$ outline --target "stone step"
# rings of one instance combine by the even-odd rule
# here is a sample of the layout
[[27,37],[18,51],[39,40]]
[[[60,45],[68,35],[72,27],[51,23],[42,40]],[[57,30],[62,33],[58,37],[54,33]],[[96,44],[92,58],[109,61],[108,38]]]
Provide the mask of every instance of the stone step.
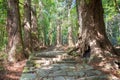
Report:
[[45,63],[47,61],[51,61],[51,63],[60,62],[58,61],[66,60],[64,61],[70,60],[74,60],[72,59],[64,59],[67,58],[63,55],[64,56],[61,55],[59,55],[53,58],[48,57],[50,58],[47,57],[46,58],[44,57],[35,57],[31,58],[31,62],[32,61],[35,63]]
[[60,64],[64,63],[69,64],[76,64],[80,62],[72,61],[57,61],[56,63]]
[[[108,76],[106,75],[102,75],[100,76],[88,76],[76,79],[77,80],[114,80],[114,79],[108,79]],[[118,80],[116,78],[115,80]]]
[[40,55],[46,55],[50,56],[53,55],[51,56],[55,55],[53,56],[57,55],[61,55],[66,53],[63,51],[47,51],[49,52],[44,52],[38,53],[34,56],[40,56],[38,55],[42,56]]
[[[36,54],[30,57],[31,58],[28,60],[31,60],[27,62],[26,68],[25,69],[24,67],[24,71],[22,75],[20,80],[41,80],[44,76],[44,78],[47,77],[53,77],[62,75],[60,76],[66,76],[67,74],[64,69],[67,69],[68,66],[66,66],[66,63],[75,64],[76,64],[75,60],[74,59],[70,59],[72,58],[64,52],[60,51],[51,51],[49,52],[44,52]],[[39,65],[39,67],[36,67],[36,65]],[[31,67],[35,67],[35,69],[34,69]],[[33,75],[35,78],[35,79],[32,77]],[[57,79],[59,78],[54,78],[55,79],[53,80]],[[29,75],[31,76],[29,79]],[[49,78],[49,79],[53,79],[53,78]],[[29,69],[25,70],[27,68]],[[34,75],[31,74],[34,73]],[[73,64],[72,66],[74,66]],[[73,70],[72,68],[71,70]],[[61,63],[63,64],[60,64]],[[39,70],[40,69],[42,70]],[[62,71],[59,71],[60,70]]]
[[[50,52],[45,52],[39,53],[34,56],[31,56],[30,60],[28,61],[27,62],[22,75],[20,79],[21,80],[120,80],[116,78],[112,79],[114,78],[110,79],[106,79],[109,77],[101,72],[101,71],[94,69],[95,68],[89,65],[84,63],[85,64],[79,64],[79,62],[78,62],[72,57],[63,52],[57,51],[48,51]],[[40,67],[36,67],[37,64]]]
[[73,58],[66,58],[61,60],[65,61],[75,61],[75,59]]
[[62,61],[62,58],[42,58],[39,60],[30,60],[36,64],[46,63],[46,61],[51,61],[49,62],[54,63],[58,61]]
[[[97,75],[98,74],[93,75],[89,76],[91,75],[86,75],[86,73],[81,71],[73,71],[59,70],[54,71],[56,70],[37,70],[37,76],[39,76],[39,78],[42,77],[54,77],[61,76],[65,76],[74,77],[72,76],[77,77],[83,77],[81,78],[86,77],[90,77],[97,76],[101,76],[103,74]],[[92,73],[91,72],[91,74],[92,74]]]
[[50,56],[45,55],[43,56],[44,55],[40,56],[31,57],[31,60],[47,60],[60,61],[60,60],[68,58],[68,55],[63,55],[65,54],[62,55]]
[[21,80],[35,80],[36,78],[36,74],[34,73],[23,73],[20,79]]
[[55,58],[57,56],[55,55],[50,55],[42,54],[38,54],[40,55],[36,55],[35,57],[39,57],[46,58]]
[[36,56],[32,57],[31,56],[30,60],[41,60],[41,57],[34,57]]

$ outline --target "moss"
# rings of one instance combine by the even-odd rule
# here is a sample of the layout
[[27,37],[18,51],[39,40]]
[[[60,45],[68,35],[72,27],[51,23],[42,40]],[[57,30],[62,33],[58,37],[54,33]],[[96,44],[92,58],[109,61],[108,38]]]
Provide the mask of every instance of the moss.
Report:
[[17,45],[16,50],[17,53],[21,53],[23,48],[22,45]]
[[28,67],[24,67],[23,73],[24,72],[28,72],[29,70],[29,68]]
[[120,75],[120,68],[118,71],[117,69],[117,74]]
[[40,68],[42,66],[39,64],[35,64],[36,69],[37,68]]
[[36,64],[32,61],[28,61],[27,60],[26,65],[30,67],[34,67],[35,65]]
[[3,66],[1,64],[0,66],[0,71],[4,71],[5,70]]
[[85,3],[88,4],[90,3],[90,0],[85,0]]
[[79,56],[79,54],[75,52],[73,52],[67,55],[69,55],[75,57]]

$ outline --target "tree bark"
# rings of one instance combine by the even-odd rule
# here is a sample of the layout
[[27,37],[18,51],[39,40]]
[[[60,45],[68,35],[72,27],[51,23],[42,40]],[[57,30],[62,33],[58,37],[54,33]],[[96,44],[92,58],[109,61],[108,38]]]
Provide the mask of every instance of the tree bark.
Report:
[[39,43],[38,34],[38,28],[37,19],[36,6],[34,4],[32,8],[31,21],[32,21],[31,24],[31,34],[32,40],[32,44],[33,44],[35,45],[31,45],[33,46],[33,50],[38,50],[40,45]]
[[68,22],[69,26],[68,29],[68,47],[74,47],[73,34],[73,29],[71,25],[70,16],[71,15],[70,12],[71,8],[70,10],[68,5]]
[[107,55],[110,53],[116,54],[116,53],[106,34],[105,30],[105,26],[103,17],[103,13],[102,2],[101,0],[77,0],[77,7],[78,17],[78,21],[80,29],[79,35],[79,39],[78,44],[79,42],[79,48],[83,56],[83,54],[87,49],[89,45],[91,50],[91,55],[97,55],[98,58],[98,55],[106,57],[104,56]]
[[73,33],[71,25],[69,28],[68,26],[68,46],[70,47],[74,47],[73,37]]
[[57,37],[56,41],[57,39],[57,43],[56,47],[60,47],[62,45],[61,42],[62,44],[61,37],[61,26],[59,24],[57,27],[57,35],[56,39]]
[[25,52],[28,58],[29,55],[32,51],[32,43],[31,30],[31,0],[25,0],[24,5],[25,3],[24,8],[24,24],[25,22],[24,29],[24,42]]
[[8,39],[7,51],[8,53],[8,61],[12,62],[16,62],[16,61],[24,59],[25,55],[24,57],[23,50],[22,38],[21,31],[21,26],[20,17],[19,8],[18,4],[19,0],[7,0],[7,6],[8,4],[7,13],[7,25]]

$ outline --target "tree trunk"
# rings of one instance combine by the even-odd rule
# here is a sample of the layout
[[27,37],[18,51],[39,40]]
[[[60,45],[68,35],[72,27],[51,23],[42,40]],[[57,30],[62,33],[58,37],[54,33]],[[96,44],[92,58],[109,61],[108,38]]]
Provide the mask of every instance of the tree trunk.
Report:
[[25,53],[27,54],[27,58],[32,51],[32,44],[31,31],[31,0],[25,0],[24,5],[25,3],[24,8],[24,24],[25,22],[24,29],[24,39]]
[[8,56],[8,61],[12,62],[16,62],[16,61],[24,59],[23,48],[22,39],[21,30],[21,26],[20,17],[19,8],[18,4],[19,0],[7,0],[8,7],[7,14],[7,25],[8,39],[8,44],[7,48]]
[[35,50],[39,49],[40,43],[39,45],[38,32],[37,18],[37,16],[35,4],[32,9],[31,20],[32,20],[31,27],[31,32],[32,36],[31,34],[32,40],[32,44],[34,44],[33,47],[34,51]]
[[42,27],[43,33],[43,46],[47,46],[47,29],[46,31],[47,27],[46,25]]
[[71,8],[70,10],[68,5],[68,27],[69,25],[68,30],[68,47],[74,47],[73,36],[73,29],[71,25],[70,16],[71,15],[70,12]]
[[73,34],[72,27],[68,27],[68,46],[70,47],[74,47],[73,36]]
[[62,45],[61,42],[61,26],[59,24],[57,27],[57,37],[56,41],[57,39],[57,43],[56,47],[60,47]]
[[91,55],[97,55],[97,57],[101,56],[106,57],[108,57],[108,53],[109,55],[110,56],[109,52],[110,53],[116,54],[116,53],[106,34],[105,30],[105,26],[103,17],[103,13],[102,2],[101,0],[77,0],[77,4],[78,18],[80,29],[79,35],[79,39],[78,44],[79,42],[79,48],[82,54],[83,53],[87,50],[87,49],[89,45],[91,50]]

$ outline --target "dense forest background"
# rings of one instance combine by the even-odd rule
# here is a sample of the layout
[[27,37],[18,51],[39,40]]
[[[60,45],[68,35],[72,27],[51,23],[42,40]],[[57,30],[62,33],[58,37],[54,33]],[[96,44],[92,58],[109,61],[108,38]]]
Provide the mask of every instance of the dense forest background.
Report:
[[[75,0],[32,0],[30,5],[28,7],[32,8],[30,10],[32,14],[31,13],[32,22],[30,22],[31,26],[31,30],[30,35],[36,36],[37,39],[35,43],[38,44],[33,46],[36,50],[40,48],[40,46],[55,46],[57,43],[57,27],[59,26],[61,29],[60,33],[61,35],[61,39],[60,44],[67,45],[68,45],[68,35],[70,31],[70,29],[72,29],[73,43],[76,43],[77,41],[78,28],[77,17]],[[110,41],[111,41],[113,45],[119,45],[120,43],[120,24],[119,20],[120,20],[119,16],[120,16],[118,8],[120,3],[120,1],[118,0],[115,4],[115,1],[103,0],[104,14],[104,22],[105,20],[106,31]],[[0,1],[0,27],[0,51],[2,51],[6,50],[8,43],[8,35],[6,23],[7,17],[7,1],[1,0]],[[23,39],[26,34],[24,31],[25,21],[24,17],[25,18],[27,14],[24,9],[25,9],[25,2],[24,0],[20,0],[19,3],[20,16],[22,35]],[[37,27],[33,30],[33,26]]]

